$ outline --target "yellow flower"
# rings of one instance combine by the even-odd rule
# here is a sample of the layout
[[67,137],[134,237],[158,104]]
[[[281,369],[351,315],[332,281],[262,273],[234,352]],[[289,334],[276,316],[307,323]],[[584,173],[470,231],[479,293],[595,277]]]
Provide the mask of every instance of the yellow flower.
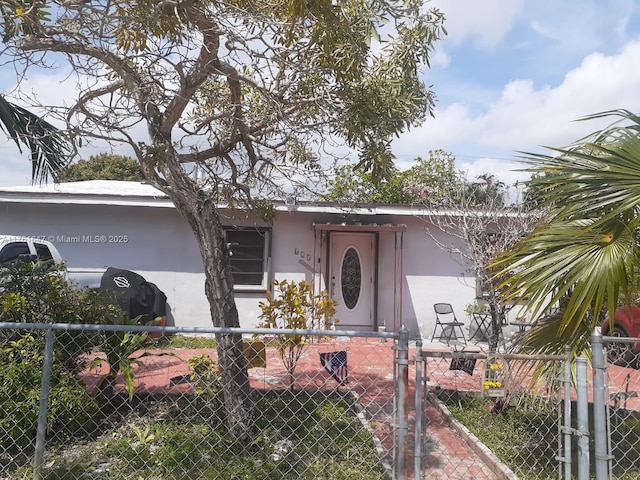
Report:
[[15,12],[17,16],[22,17],[24,14],[24,10],[22,8],[18,7],[19,8],[16,8]]
[[502,366],[499,364],[494,363],[489,365],[489,368],[491,371],[502,370]]
[[487,380],[483,382],[483,386],[485,390],[501,388],[503,383],[499,381],[495,381]]

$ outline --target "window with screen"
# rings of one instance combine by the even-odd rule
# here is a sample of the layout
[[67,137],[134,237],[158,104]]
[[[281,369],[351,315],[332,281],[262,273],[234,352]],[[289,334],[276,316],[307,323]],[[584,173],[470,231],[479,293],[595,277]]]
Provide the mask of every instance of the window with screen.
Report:
[[268,250],[269,230],[252,228],[253,229],[230,229],[226,230],[226,237],[230,255],[230,263],[234,282],[234,286],[242,288],[244,287],[252,289],[267,288],[267,264]]

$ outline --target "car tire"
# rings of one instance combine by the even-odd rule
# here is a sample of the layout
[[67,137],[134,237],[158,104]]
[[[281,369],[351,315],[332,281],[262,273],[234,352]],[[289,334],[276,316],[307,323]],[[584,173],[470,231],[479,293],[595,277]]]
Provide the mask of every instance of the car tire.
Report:
[[[607,358],[610,364],[626,367],[635,367],[638,360],[633,351],[633,344],[612,341],[607,346]],[[621,327],[615,325],[613,331],[608,335],[614,337],[628,337],[627,332]]]

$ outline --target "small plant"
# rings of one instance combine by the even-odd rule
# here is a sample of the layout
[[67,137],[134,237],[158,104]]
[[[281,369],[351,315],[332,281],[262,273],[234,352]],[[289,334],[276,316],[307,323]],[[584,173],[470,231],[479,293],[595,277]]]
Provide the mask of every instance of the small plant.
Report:
[[206,354],[202,354],[189,358],[188,363],[190,370],[190,380],[197,394],[212,397],[220,390],[220,381],[218,363],[210,356]]
[[[144,353],[135,359],[130,358],[132,354],[146,345],[148,338],[148,332],[141,332],[135,333],[127,331],[103,331],[104,340],[100,346],[101,351],[105,354],[106,358],[96,357],[90,363],[89,368],[93,369],[99,366],[107,366],[108,370],[99,381],[96,394],[102,399],[112,395],[118,373],[122,374],[125,384],[125,388],[131,400],[134,392],[134,371],[133,366],[142,364],[139,359],[146,355]],[[116,324],[125,325],[138,325],[138,319],[129,319],[124,313]]]
[[[267,291],[266,302],[258,303],[263,313],[258,317],[263,321],[257,326],[261,328],[300,329],[329,328],[337,322],[333,318],[336,312],[337,302],[329,298],[327,292],[323,291],[319,294],[314,294],[312,285],[303,280],[298,282],[285,280],[280,282],[274,281],[273,285],[278,290],[274,293]],[[293,387],[294,379],[294,372],[298,361],[309,339],[309,335],[295,333],[280,335],[276,340],[276,346],[290,377],[290,386]]]
[[143,445],[147,444],[151,442],[156,438],[154,433],[152,433],[153,430],[151,424],[147,424],[144,429],[132,423],[130,427],[135,434],[137,441],[137,445]]
[[467,304],[467,305],[464,310],[467,314],[471,315],[476,314],[484,314],[488,313],[489,309],[489,308],[488,304],[484,303],[475,302],[471,304]]

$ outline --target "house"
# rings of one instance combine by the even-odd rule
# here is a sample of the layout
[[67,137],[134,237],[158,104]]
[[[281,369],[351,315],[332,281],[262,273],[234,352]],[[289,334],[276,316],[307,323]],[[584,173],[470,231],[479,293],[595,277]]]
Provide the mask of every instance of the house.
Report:
[[[469,323],[463,309],[476,298],[475,278],[466,276],[462,266],[437,246],[425,231],[426,224],[419,209],[404,205],[376,205],[354,208],[314,202],[300,202],[290,199],[274,202],[277,213],[273,223],[267,224],[242,211],[224,210],[223,215],[234,274],[236,300],[242,327],[255,327],[260,313],[258,302],[263,300],[273,280],[305,279],[326,290],[338,301],[338,329],[375,330],[383,326],[392,331],[404,326],[417,336],[420,323],[428,336],[435,326],[434,302],[452,303],[459,319]],[[193,234],[167,197],[149,185],[134,182],[92,181],[21,187],[0,187],[0,233],[35,236],[51,240],[58,248],[69,267],[94,267],[111,266],[135,271],[157,285],[167,295],[171,318],[177,326],[205,327],[211,325],[209,309],[204,293],[204,277],[201,257]],[[442,234],[442,241],[455,241]]]

